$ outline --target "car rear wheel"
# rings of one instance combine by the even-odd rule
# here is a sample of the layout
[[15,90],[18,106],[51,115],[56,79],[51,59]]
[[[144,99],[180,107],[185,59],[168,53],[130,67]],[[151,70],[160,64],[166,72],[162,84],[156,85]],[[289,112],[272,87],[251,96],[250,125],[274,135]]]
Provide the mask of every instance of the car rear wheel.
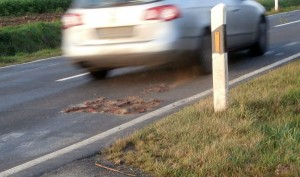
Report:
[[257,41],[255,43],[250,49],[250,53],[254,56],[260,56],[264,54],[267,50],[268,44],[268,37],[267,28],[268,30],[267,23],[264,21],[262,21],[259,26],[258,29]]
[[204,36],[203,37],[200,46],[198,50],[198,59],[200,66],[201,69],[204,74],[210,74],[212,71],[212,48],[211,35],[207,34]]
[[95,79],[104,79],[108,74],[109,70],[107,69],[103,70],[94,70],[90,71],[90,75]]

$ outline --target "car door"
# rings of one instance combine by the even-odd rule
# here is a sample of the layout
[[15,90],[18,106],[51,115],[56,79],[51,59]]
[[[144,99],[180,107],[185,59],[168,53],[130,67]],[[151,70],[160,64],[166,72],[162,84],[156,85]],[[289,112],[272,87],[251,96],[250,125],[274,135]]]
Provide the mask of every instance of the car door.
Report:
[[241,48],[246,46],[250,44],[254,41],[254,38],[257,26],[257,21],[258,15],[254,7],[249,4],[248,5],[248,0],[226,0],[227,8],[227,23],[228,47],[231,49]]
[[180,7],[181,5],[183,23],[182,26],[182,32],[184,37],[196,37],[204,32],[204,27],[209,26],[210,22],[210,11],[211,7],[212,7],[218,3],[218,0],[208,0],[210,1],[204,0],[180,0]]

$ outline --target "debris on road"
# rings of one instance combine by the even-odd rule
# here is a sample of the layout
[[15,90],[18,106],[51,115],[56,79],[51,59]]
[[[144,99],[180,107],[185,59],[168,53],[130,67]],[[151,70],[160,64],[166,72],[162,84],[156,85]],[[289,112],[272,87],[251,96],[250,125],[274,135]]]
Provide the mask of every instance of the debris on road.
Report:
[[137,114],[146,112],[158,106],[161,102],[162,101],[154,99],[148,100],[144,100],[140,97],[136,96],[132,96],[123,99],[115,100],[110,100],[106,98],[99,98],[91,101],[87,101],[82,104],[74,106],[72,106],[64,110],[65,113],[83,112],[88,113],[109,113],[111,114],[120,115]]
[[129,176],[135,177],[136,175],[125,173],[115,169],[108,167],[105,166],[97,163],[95,163],[96,166],[106,169],[110,171],[116,172],[124,175]]
[[142,92],[143,94],[154,93],[158,93],[165,92],[169,90],[169,86],[166,84],[163,83],[158,85],[147,87],[149,88],[145,88]]

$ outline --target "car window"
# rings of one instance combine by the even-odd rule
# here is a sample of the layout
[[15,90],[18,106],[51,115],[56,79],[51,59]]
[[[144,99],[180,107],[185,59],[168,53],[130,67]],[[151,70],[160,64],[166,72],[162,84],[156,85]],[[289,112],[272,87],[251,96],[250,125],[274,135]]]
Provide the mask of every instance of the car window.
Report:
[[162,0],[75,0],[73,4],[73,7],[78,8],[93,8],[110,7],[124,6],[133,5],[142,4],[154,2],[160,1]]

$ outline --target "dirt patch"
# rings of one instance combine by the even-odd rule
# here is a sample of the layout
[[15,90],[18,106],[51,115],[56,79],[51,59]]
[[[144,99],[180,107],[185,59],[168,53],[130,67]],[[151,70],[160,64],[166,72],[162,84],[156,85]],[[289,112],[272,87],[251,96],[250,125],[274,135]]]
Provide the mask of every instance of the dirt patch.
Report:
[[108,113],[116,115],[124,115],[135,114],[144,113],[158,106],[161,102],[161,101],[154,99],[149,100],[145,100],[140,97],[134,96],[130,97],[128,97],[123,99],[115,100],[110,100],[106,98],[99,98],[91,101],[87,101],[82,104],[75,106],[73,106],[64,110],[65,113],[83,112],[88,113]]
[[42,14],[36,14],[23,16],[17,17],[0,17],[0,27],[11,26],[16,26],[20,25],[25,24],[36,22],[51,22],[58,21],[61,19],[62,15],[62,13],[46,13]]
[[165,92],[169,90],[169,86],[166,84],[162,84],[164,83],[158,85],[154,85],[146,88],[142,91],[142,94],[154,93],[158,93]]

